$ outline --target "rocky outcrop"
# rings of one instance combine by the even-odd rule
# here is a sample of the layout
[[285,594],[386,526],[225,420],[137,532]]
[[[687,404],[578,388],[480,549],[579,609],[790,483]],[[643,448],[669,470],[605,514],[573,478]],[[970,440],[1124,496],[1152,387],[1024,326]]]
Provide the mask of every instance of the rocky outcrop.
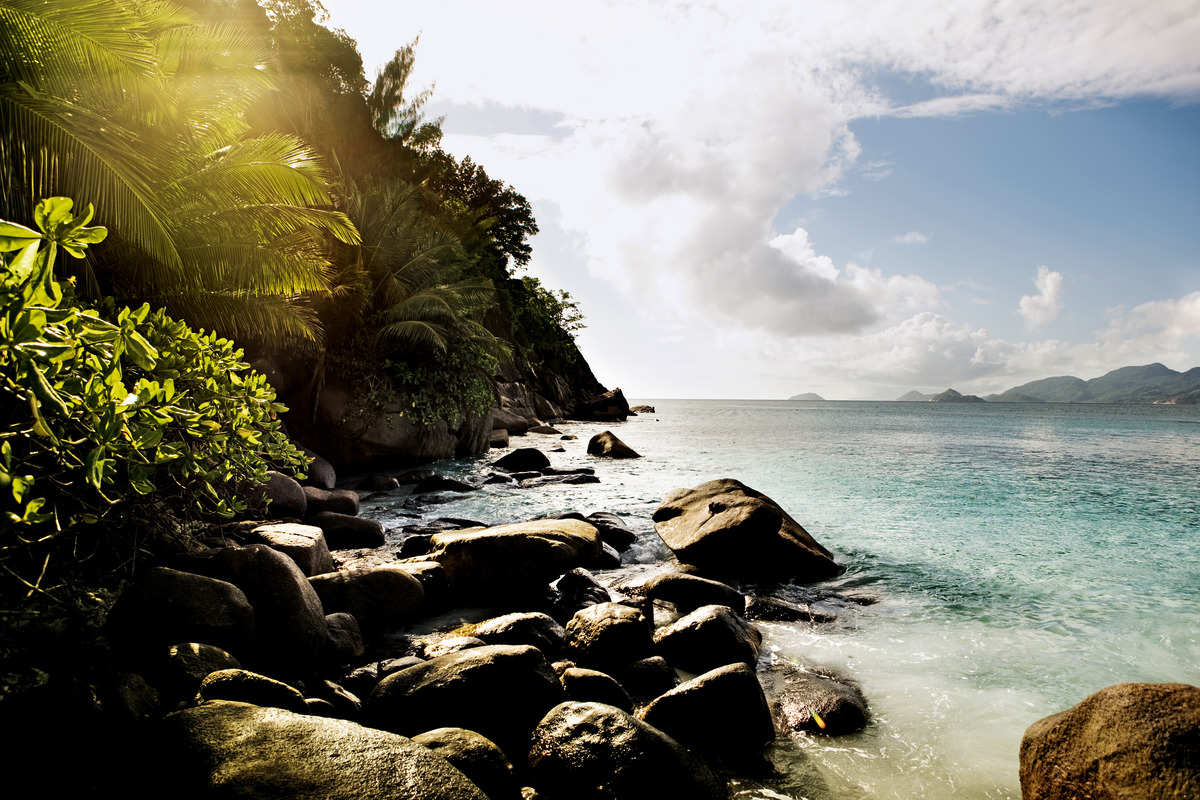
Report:
[[1020,782],[1023,800],[1065,800],[1079,798],[1200,798],[1200,688],[1183,684],[1124,683],[1102,689],[1068,710],[1037,721],[1027,729],[1020,747]]
[[584,421],[608,422],[625,421],[630,413],[630,407],[619,387],[610,391],[587,398],[576,405],[568,414],[569,418]]
[[170,714],[156,728],[151,739],[154,745],[153,757],[146,760],[146,771],[158,780],[157,791],[146,791],[147,797],[168,793],[193,800],[222,797],[263,798],[326,798],[330,800],[489,800],[486,795],[449,762],[428,749],[401,736],[342,720],[322,718],[236,702],[218,701]]
[[831,553],[819,544],[806,530],[771,499],[734,479],[720,479],[672,492],[653,514],[656,532],[680,560],[710,574],[749,578],[780,577],[803,583],[834,577],[840,570]]
[[529,757],[532,778],[540,796],[549,800],[660,800],[664,798],[687,798],[691,800],[724,800],[727,796],[724,782],[671,737],[617,708],[597,703],[565,702],[551,710],[535,729]]

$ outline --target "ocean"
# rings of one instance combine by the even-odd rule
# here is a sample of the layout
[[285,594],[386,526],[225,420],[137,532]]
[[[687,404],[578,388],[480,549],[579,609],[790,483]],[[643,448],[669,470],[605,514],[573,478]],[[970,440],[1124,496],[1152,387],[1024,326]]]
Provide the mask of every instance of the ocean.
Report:
[[[496,524],[567,511],[615,511],[640,535],[620,573],[601,576],[609,581],[650,568],[670,555],[654,533],[650,516],[669,490],[730,476],[770,496],[838,557],[846,572],[822,587],[876,602],[837,604],[838,621],[823,625],[763,623],[766,656],[839,671],[857,682],[871,705],[872,721],[863,732],[835,739],[798,734],[777,744],[769,754],[779,775],[736,781],[732,796],[749,800],[850,800],[886,798],[1019,798],[1018,748],[1026,726],[1111,684],[1132,681],[1200,683],[1200,406],[641,400],[657,409],[619,424],[564,423],[556,427],[576,440],[533,434],[512,439],[512,447],[539,447],[558,468],[594,466],[599,484],[524,489],[493,486],[412,511],[403,494],[364,502],[364,515],[380,518],[394,543],[402,539],[401,527],[448,516]],[[607,428],[645,457],[616,462],[586,456],[587,439]],[[482,457],[432,464],[439,473],[480,483],[500,450]]]

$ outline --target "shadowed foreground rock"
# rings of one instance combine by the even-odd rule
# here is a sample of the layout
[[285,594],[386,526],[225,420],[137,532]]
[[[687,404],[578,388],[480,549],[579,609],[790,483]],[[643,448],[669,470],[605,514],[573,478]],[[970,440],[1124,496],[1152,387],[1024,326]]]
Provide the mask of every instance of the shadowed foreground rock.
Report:
[[551,800],[660,800],[664,798],[686,798],[690,800],[723,800],[727,795],[724,784],[703,764],[667,735],[617,708],[597,703],[566,702],[554,707],[537,726],[529,758],[533,782],[541,797]]
[[[784,662],[779,662],[760,673],[760,678],[778,727],[784,731],[805,731],[830,735],[840,735],[856,732],[866,726],[869,716],[867,702],[859,690],[848,683]],[[813,714],[814,710],[821,719],[819,723]]]
[[706,482],[690,489],[678,489],[669,494],[653,515],[656,532],[683,563],[692,565],[707,573],[748,578],[776,577],[811,582],[836,576],[840,571],[830,552],[820,545],[806,530],[771,499],[733,479],[720,479]]
[[155,731],[156,758],[152,762],[159,775],[158,795],[198,800],[217,798],[366,800],[489,800],[481,791],[445,759],[403,737],[340,720],[320,718],[233,702],[219,701],[167,715]]
[[1023,800],[1065,800],[1079,798],[1138,798],[1172,800],[1200,797],[1200,688],[1183,684],[1124,683],[1102,689],[1068,710],[1037,721],[1027,729],[1020,748],[1020,781]]

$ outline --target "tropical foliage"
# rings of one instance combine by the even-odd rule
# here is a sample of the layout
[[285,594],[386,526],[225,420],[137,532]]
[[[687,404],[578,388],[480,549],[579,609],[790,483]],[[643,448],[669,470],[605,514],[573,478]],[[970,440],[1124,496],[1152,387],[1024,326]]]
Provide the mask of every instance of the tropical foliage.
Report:
[[0,222],[0,434],[0,569],[27,592],[46,591],[55,553],[87,554],[95,544],[99,522],[151,503],[182,516],[203,512],[228,517],[245,508],[242,498],[249,486],[263,483],[269,466],[298,471],[307,461],[282,433],[278,415],[284,410],[262,376],[250,372],[231,342],[212,333],[198,332],[145,304],[134,311],[108,302],[99,309],[73,302],[71,287],[56,282],[53,272],[58,251],[81,259],[89,246],[105,239],[105,229],[88,226],[93,210],[76,217],[69,198],[52,198],[38,205],[34,215],[37,230]]

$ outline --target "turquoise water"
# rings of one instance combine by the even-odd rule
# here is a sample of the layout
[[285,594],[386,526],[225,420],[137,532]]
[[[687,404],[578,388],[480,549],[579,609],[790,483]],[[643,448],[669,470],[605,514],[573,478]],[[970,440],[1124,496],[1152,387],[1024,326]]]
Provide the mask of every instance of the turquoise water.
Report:
[[[1074,704],[1099,688],[1122,681],[1200,681],[1200,407],[1136,406],[728,401],[659,401],[652,413],[609,428],[646,457],[635,461],[602,461],[585,455],[586,441],[605,426],[570,422],[559,426],[577,441],[532,435],[513,439],[514,446],[565,447],[549,456],[557,467],[594,466],[601,484],[526,490],[493,487],[420,512],[424,517],[455,516],[496,523],[563,511],[613,510],[625,517],[641,539],[625,560],[652,564],[668,555],[653,533],[650,515],[669,490],[719,477],[734,477],[772,497],[838,557],[847,570],[832,586],[879,602],[840,609],[840,621],[826,626],[763,624],[773,656],[838,670],[858,681],[873,708],[873,722],[863,733],[838,739],[798,736],[779,744],[771,755],[782,775],[735,786],[738,798],[1019,798],[1016,752],[1028,724]],[[484,458],[435,464],[439,472],[478,479],[498,452]],[[390,528],[412,523],[386,504],[371,510]]]

